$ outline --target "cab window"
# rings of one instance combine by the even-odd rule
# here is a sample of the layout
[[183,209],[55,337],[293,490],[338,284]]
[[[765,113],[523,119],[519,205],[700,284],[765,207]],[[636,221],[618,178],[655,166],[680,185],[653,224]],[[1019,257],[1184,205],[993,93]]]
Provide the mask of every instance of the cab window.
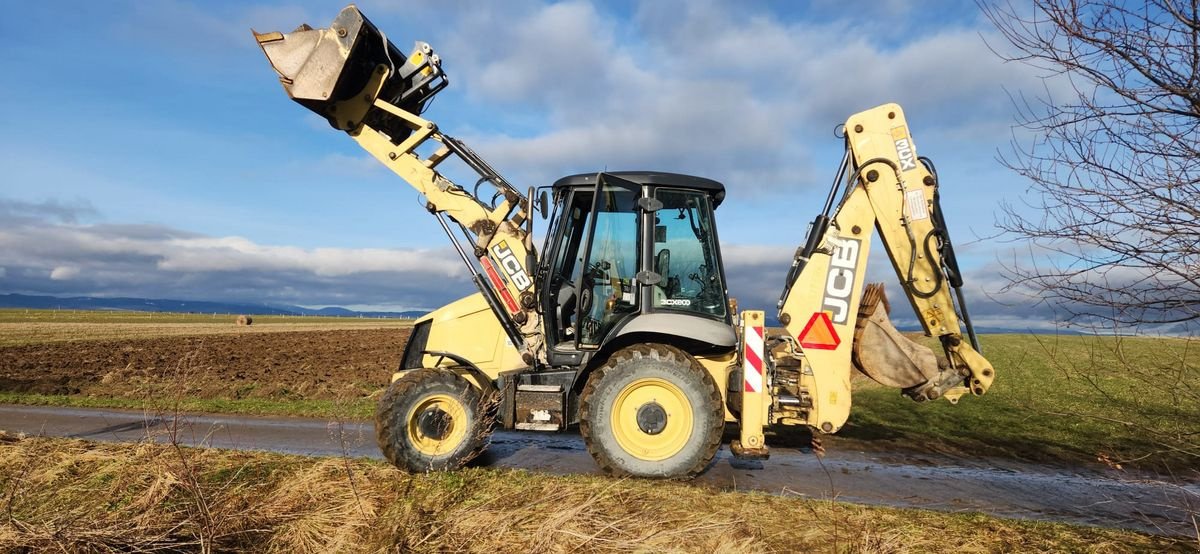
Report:
[[638,310],[635,276],[639,270],[638,263],[639,214],[636,202],[641,193],[635,184],[610,177],[612,184],[601,184],[595,204],[592,238],[581,282],[579,337],[581,345],[596,346],[600,344],[614,325],[627,315]]
[[722,279],[714,232],[713,212],[708,195],[701,192],[659,188],[654,195],[664,206],[656,212],[653,253],[654,272],[662,276],[650,294],[655,309],[674,310],[722,317],[726,316],[725,287]]

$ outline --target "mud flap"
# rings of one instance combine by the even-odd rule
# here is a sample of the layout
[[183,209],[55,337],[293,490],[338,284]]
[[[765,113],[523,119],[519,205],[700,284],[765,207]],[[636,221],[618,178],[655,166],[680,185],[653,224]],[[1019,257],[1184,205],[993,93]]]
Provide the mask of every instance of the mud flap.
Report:
[[[359,95],[380,67],[388,68],[388,77],[377,97],[413,114],[420,114],[426,101],[447,85],[440,67],[440,60],[427,43],[417,42],[409,55],[402,54],[353,4],[343,9],[327,29],[314,29],[306,24],[289,33],[274,32],[253,34],[276,72],[285,90],[293,100],[328,120],[334,128],[349,130],[336,114],[337,104]],[[389,134],[394,141],[402,141],[411,130],[401,127],[393,130],[397,136]]]
[[917,401],[932,400],[941,396],[943,392],[962,383],[963,378],[943,360],[939,359],[930,348],[916,343],[906,337],[895,328],[889,318],[890,308],[882,284],[876,283],[867,286],[861,302],[855,330],[852,360],[855,367],[864,374],[883,385],[901,389],[905,395]]

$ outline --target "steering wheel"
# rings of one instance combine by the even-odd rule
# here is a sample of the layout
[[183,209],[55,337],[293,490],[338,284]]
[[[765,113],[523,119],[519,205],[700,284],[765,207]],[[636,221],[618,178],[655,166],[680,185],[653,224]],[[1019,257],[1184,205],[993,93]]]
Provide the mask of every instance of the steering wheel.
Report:
[[593,290],[589,287],[583,289],[580,291],[579,312],[581,314],[587,314],[591,312],[593,300]]

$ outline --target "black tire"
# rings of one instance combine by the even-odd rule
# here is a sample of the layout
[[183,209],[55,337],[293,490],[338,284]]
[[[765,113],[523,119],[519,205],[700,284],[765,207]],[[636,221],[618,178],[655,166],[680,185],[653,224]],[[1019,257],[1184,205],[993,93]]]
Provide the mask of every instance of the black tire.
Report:
[[719,390],[709,373],[690,355],[674,347],[656,344],[642,344],[619,350],[591,374],[582,395],[580,429],[589,451],[600,467],[609,474],[653,478],[691,478],[706,470],[720,446],[724,427],[724,411]]
[[491,430],[488,406],[484,405],[483,395],[465,379],[448,370],[427,368],[413,371],[392,383],[379,401],[375,422],[377,442],[386,459],[398,468],[413,472],[451,470],[459,468],[479,454],[485,446]]

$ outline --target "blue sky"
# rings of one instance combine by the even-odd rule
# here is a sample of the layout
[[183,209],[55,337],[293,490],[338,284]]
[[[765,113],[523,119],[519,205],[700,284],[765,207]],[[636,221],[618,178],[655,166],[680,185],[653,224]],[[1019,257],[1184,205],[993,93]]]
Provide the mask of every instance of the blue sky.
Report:
[[[1001,292],[1000,261],[1012,258],[1015,245],[991,239],[1000,201],[1019,203],[1027,185],[995,160],[1013,137],[1011,94],[1046,94],[1048,84],[1030,67],[1002,62],[988,48],[1003,45],[971,2],[843,1],[726,3],[668,0],[649,2],[360,2],[360,9],[402,49],[421,39],[437,49],[452,83],[425,112],[443,131],[464,139],[518,186],[543,185],[564,174],[602,169],[656,169],[698,174],[722,180],[730,193],[717,215],[732,291],[747,306],[771,307],[792,252],[823,200],[842,153],[833,128],[854,112],[892,100],[903,105],[920,152],[939,164],[944,205],[967,272],[974,311],[984,323],[1021,328],[1042,325],[1025,300]],[[45,2],[22,6],[20,16],[0,19],[8,43],[0,57],[0,292],[67,295],[116,295],[405,309],[433,308],[471,289],[433,219],[420,208],[413,191],[314,115],[287,100],[249,31],[291,30],[302,22],[325,27],[343,5],[317,2]],[[876,254],[873,277],[893,282],[885,261]]]

